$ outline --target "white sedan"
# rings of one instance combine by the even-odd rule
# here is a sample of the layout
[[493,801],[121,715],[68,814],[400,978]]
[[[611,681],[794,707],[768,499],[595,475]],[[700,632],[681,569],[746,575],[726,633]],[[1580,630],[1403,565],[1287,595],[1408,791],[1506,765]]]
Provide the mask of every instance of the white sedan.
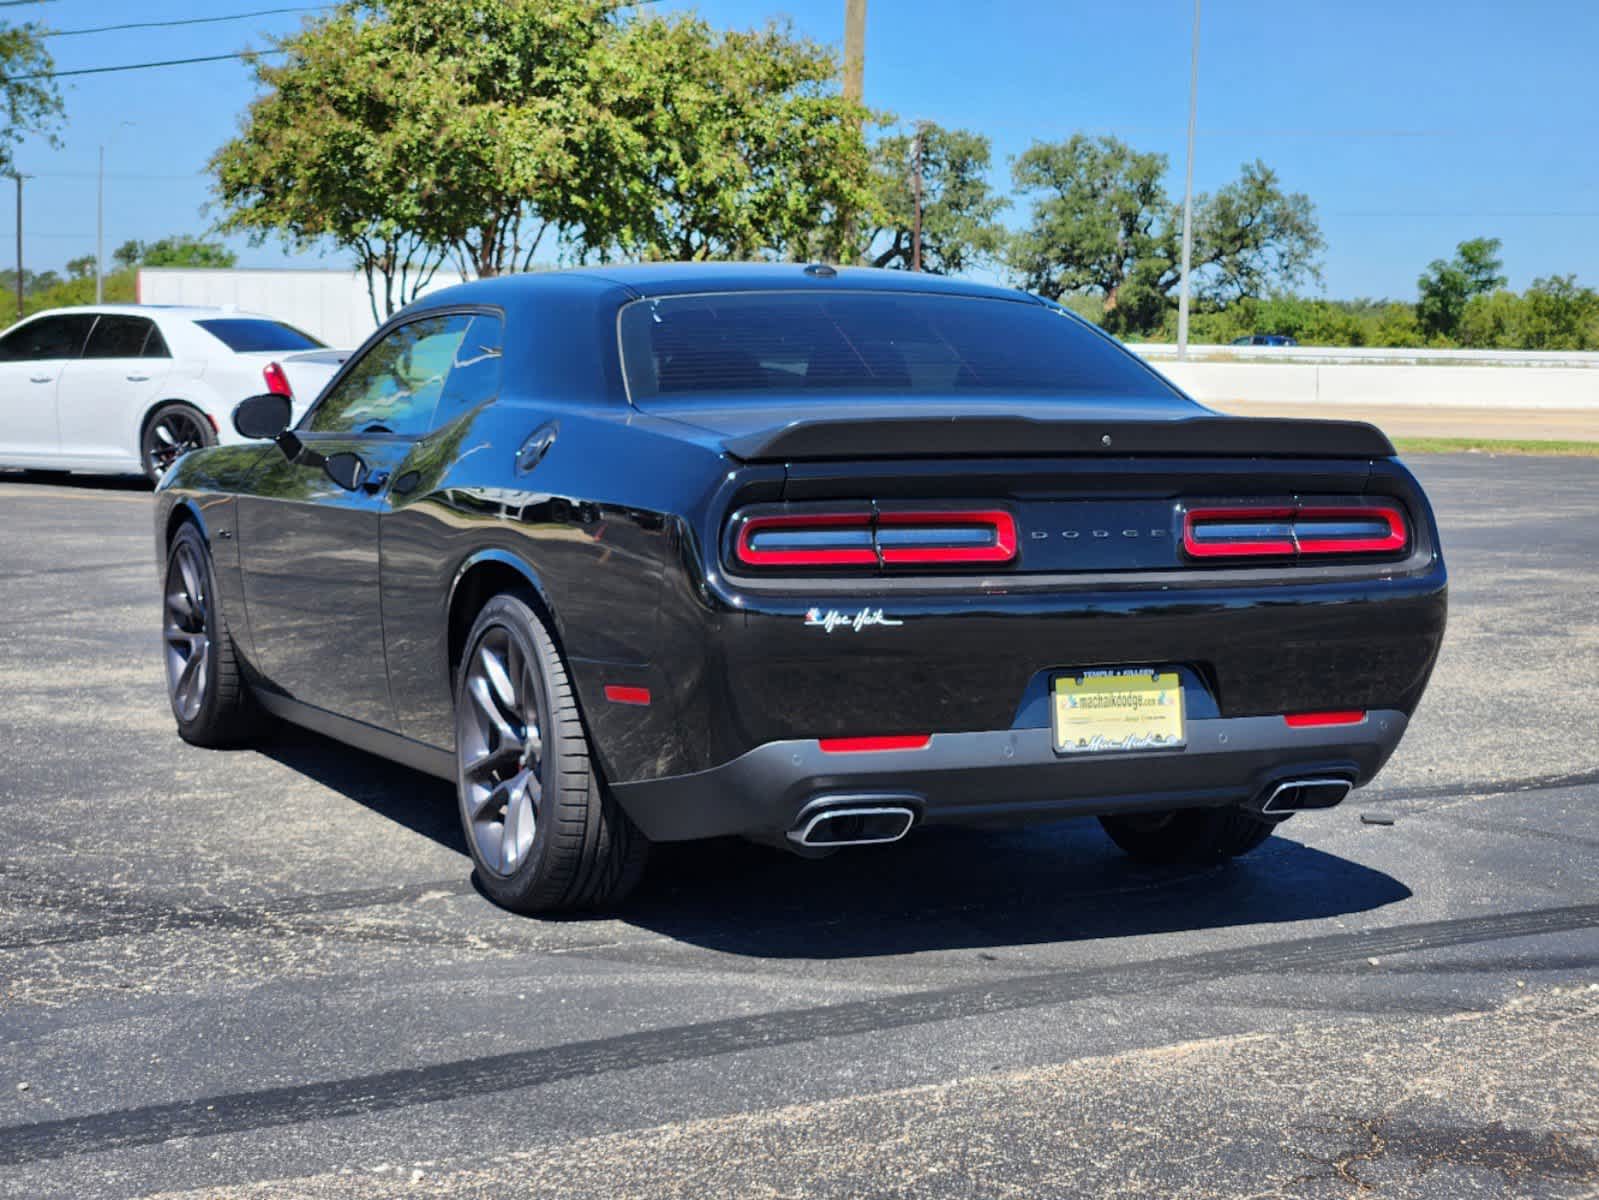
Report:
[[32,315],[0,335],[0,466],[119,474],[142,471],[154,481],[185,452],[199,447],[243,441],[232,428],[231,411],[243,398],[269,391],[291,395],[296,420],[349,354],[327,348],[307,334],[269,317],[222,308],[108,305],[51,310]]

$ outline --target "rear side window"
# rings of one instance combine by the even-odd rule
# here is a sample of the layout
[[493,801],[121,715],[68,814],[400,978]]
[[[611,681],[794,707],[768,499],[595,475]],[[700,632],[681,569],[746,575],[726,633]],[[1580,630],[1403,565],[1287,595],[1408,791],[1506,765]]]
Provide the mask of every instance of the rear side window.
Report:
[[440,427],[473,408],[496,397],[500,386],[503,328],[500,318],[486,314],[474,314],[467,317],[468,324],[458,346],[437,406],[433,427]]
[[83,351],[84,359],[123,358],[135,358],[141,356],[155,324],[147,318],[123,315],[107,314],[99,317]]
[[0,340],[0,361],[21,361],[77,358],[96,319],[93,314],[74,313],[40,318],[13,330]]
[[433,428],[433,417],[469,325],[476,319],[466,313],[416,319],[394,329],[365,352],[324,396],[310,415],[308,430],[314,433],[334,433],[419,435]]
[[632,398],[751,395],[767,392],[865,393],[880,396],[1023,394],[1057,397],[1171,396],[1173,391],[1159,376],[1111,340],[1056,307],[1032,302],[888,292],[833,293],[746,292],[640,300],[625,307],[620,317],[623,366]]
[[194,321],[196,325],[219,340],[231,350],[238,353],[273,352],[289,352],[322,348],[322,343],[293,327],[283,323],[259,318],[208,318]]

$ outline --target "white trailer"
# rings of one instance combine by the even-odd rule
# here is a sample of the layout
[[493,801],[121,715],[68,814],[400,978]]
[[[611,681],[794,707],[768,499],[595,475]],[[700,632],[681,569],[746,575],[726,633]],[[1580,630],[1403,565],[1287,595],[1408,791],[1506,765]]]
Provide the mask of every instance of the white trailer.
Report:
[[[267,315],[304,331],[335,348],[355,348],[376,328],[364,275],[357,271],[310,269],[219,269],[142,267],[138,270],[136,298],[140,304],[235,307],[240,310]],[[461,275],[440,269],[425,291],[432,291],[462,282]]]

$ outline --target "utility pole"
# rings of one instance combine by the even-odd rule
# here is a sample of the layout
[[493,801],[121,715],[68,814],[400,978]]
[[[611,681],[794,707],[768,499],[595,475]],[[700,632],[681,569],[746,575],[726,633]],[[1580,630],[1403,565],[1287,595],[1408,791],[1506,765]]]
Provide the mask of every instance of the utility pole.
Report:
[[24,293],[23,260],[23,183],[24,177],[20,172],[12,170],[16,185],[16,282],[17,320],[23,316]]
[[96,305],[103,304],[104,300],[103,287],[103,236],[105,148],[103,144],[98,147],[99,152],[97,182],[97,210],[96,233],[95,278]]
[[[843,97],[846,101],[859,105],[863,100],[866,0],[845,0],[845,41],[843,83]],[[853,247],[855,231],[854,213],[846,212],[842,224],[841,258],[846,262],[852,262],[855,258]]]
[[845,100],[860,103],[863,97],[864,55],[865,49],[865,27],[867,0],[846,0],[844,73],[843,92]]
[[918,122],[913,151],[913,225],[911,270],[918,273],[922,270],[923,159],[925,124]]
[[1181,361],[1187,358],[1189,314],[1191,285],[1190,277],[1193,237],[1192,225],[1194,148],[1196,124],[1200,20],[1201,0],[1194,0],[1194,12],[1192,33],[1190,82],[1182,237],[1181,274],[1179,304],[1177,358]]

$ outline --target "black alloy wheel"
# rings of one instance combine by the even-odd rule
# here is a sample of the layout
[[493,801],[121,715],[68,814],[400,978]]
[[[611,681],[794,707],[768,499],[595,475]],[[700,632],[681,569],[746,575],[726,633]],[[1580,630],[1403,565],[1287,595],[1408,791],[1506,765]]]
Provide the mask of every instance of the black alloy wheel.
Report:
[[641,876],[649,843],[604,788],[561,656],[542,620],[520,596],[499,594],[484,606],[467,638],[456,681],[456,749],[459,798],[463,828],[484,891],[501,906],[523,913],[606,907],[621,901]]
[[145,474],[153,482],[158,482],[165,473],[179,458],[193,450],[216,445],[216,435],[209,422],[199,411],[186,404],[172,402],[156,410],[146,423],[141,440],[141,460]]

